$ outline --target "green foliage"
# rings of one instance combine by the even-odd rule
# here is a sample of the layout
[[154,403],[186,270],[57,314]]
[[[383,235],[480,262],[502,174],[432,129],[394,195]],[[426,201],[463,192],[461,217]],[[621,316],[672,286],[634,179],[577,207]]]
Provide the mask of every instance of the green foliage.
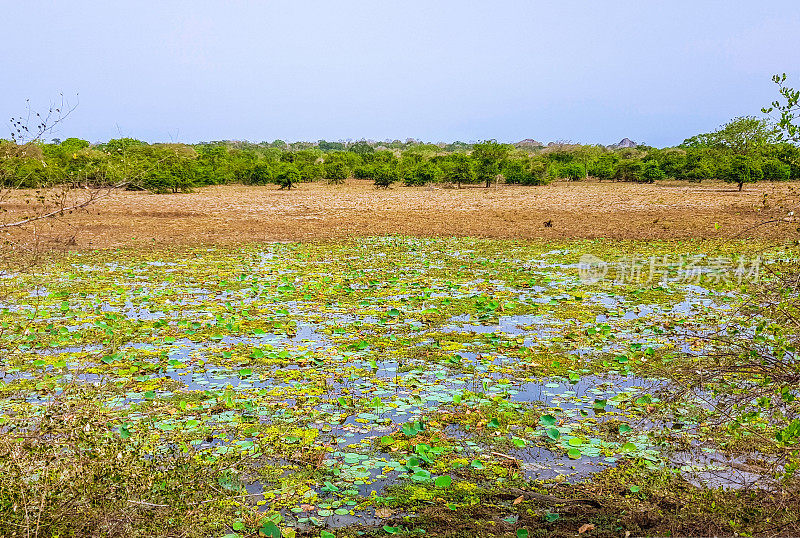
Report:
[[737,117],[725,124],[712,133],[698,135],[684,141],[683,145],[696,148],[720,148],[739,155],[751,154],[760,148],[779,141],[778,130],[766,120],[751,116]]
[[648,160],[643,164],[641,172],[641,176],[644,181],[651,183],[656,180],[660,180],[665,178],[666,176],[665,172],[661,169],[657,161],[653,160]]
[[796,142],[800,142],[800,90],[788,87],[786,84],[787,74],[783,73],[784,74],[772,76],[772,81],[778,85],[781,99],[772,102],[771,106],[762,109],[762,112],[769,114],[776,111],[779,113],[778,124],[780,131],[779,138],[786,139]]
[[594,160],[587,171],[589,175],[597,178],[601,180],[614,178],[616,172],[616,168],[619,161],[618,155],[611,152],[600,155],[596,160]]
[[485,182],[486,187],[490,186],[492,181],[500,174],[500,164],[506,157],[513,148],[507,144],[500,144],[493,140],[488,140],[474,145],[471,156],[475,163],[474,168],[477,180]]
[[614,179],[621,181],[642,182],[644,179],[642,175],[643,169],[643,164],[641,160],[627,159],[622,159],[618,164]]
[[791,175],[791,166],[783,163],[779,160],[775,158],[766,158],[761,163],[761,168],[764,180],[782,181],[789,180]]
[[372,174],[375,186],[381,188],[387,189],[393,183],[399,180],[399,174],[397,169],[388,164],[381,164],[374,167]]
[[371,179],[373,175],[374,166],[368,165],[363,165],[353,168],[353,177],[356,179]]
[[581,180],[586,178],[586,169],[582,163],[574,161],[570,161],[553,167],[558,175],[556,177],[572,180]]
[[406,186],[423,186],[427,184],[434,183],[438,181],[442,171],[434,164],[428,161],[425,162],[421,162],[412,168],[408,169],[403,175],[403,181]]
[[259,162],[254,164],[253,164],[246,176],[249,181],[248,182],[255,185],[266,185],[274,182],[275,177],[272,163],[266,162]]
[[526,160],[518,159],[508,159],[502,164],[501,171],[505,179],[506,183],[515,184],[523,184],[527,176],[527,164]]
[[335,184],[339,184],[343,183],[350,173],[346,163],[340,160],[333,160],[331,161],[326,161],[323,165],[323,177],[331,183]]
[[737,184],[740,191],[742,190],[744,183],[749,183],[757,181],[763,178],[763,173],[758,161],[749,156],[741,155],[734,155],[727,163],[722,172],[722,178],[724,181]]
[[297,167],[291,163],[280,163],[275,174],[275,179],[280,188],[289,190],[299,182],[301,181],[301,175]]
[[449,159],[441,162],[443,173],[443,178],[450,182],[455,183],[460,188],[462,183],[468,184],[475,181],[476,175],[472,165],[472,161],[467,155],[461,154],[452,154]]
[[347,151],[361,155],[372,153],[374,153],[374,148],[370,144],[365,141],[360,141],[350,145],[347,149]]
[[444,145],[425,144],[412,140],[374,143],[363,140],[350,144],[322,141],[318,143],[274,141],[255,144],[244,142],[206,142],[193,145],[177,144],[151,144],[131,138],[121,138],[94,145],[75,137],[49,144],[37,142],[19,145],[11,141],[0,141],[0,185],[6,187],[38,187],[62,184],[75,187],[124,185],[159,192],[184,192],[199,186],[238,182],[257,185],[277,184],[288,189],[298,182],[324,179],[332,183],[341,183],[348,177],[373,180],[376,168],[386,164],[397,176],[383,174],[378,183],[402,181],[404,186],[419,186],[440,182],[460,185],[481,182],[487,186],[501,177],[507,184],[540,185],[554,179],[580,180],[589,177],[649,183],[666,177],[692,181],[721,177],[734,155],[747,155],[763,173],[763,178],[769,180],[800,179],[800,148],[788,142],[778,142],[778,132],[766,121],[751,117],[733,119],[714,132],[689,138],[679,147],[662,149],[646,146],[616,149],[597,146],[561,143],[542,148],[521,150],[490,140],[471,145],[461,142]]

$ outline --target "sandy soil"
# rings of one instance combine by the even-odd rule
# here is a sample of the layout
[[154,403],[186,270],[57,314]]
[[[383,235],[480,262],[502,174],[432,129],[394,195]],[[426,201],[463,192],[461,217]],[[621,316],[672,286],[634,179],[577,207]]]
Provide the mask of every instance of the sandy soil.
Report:
[[[193,193],[163,195],[118,191],[54,223],[38,223],[39,230],[50,244],[66,244],[73,248],[104,248],[151,245],[230,244],[255,241],[340,239],[355,236],[398,234],[424,236],[464,236],[531,239],[611,238],[616,239],[669,239],[755,237],[777,239],[799,237],[798,224],[786,223],[757,226],[764,221],[787,216],[787,209],[776,209],[777,205],[792,207],[798,202],[795,183],[763,183],[746,186],[744,192],[737,192],[734,186],[716,182],[697,184],[666,182],[650,185],[601,182],[560,182],[540,187],[497,186],[487,189],[475,187],[460,189],[396,187],[387,191],[375,189],[370,182],[352,180],[340,187],[318,183],[301,185],[297,190],[283,191],[272,186],[261,187],[234,185],[203,188]],[[30,213],[30,206],[23,203],[31,192],[14,192],[0,204],[0,221],[8,222]]]

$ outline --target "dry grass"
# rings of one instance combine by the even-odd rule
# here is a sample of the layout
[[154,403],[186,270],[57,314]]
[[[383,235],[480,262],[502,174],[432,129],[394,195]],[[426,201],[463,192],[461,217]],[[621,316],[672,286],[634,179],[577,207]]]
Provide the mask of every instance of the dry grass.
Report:
[[[119,191],[91,206],[89,210],[68,216],[58,225],[57,242],[79,248],[110,248],[123,246],[221,244],[258,241],[343,239],[348,237],[394,234],[425,236],[464,236],[530,239],[610,238],[615,239],[666,239],[752,237],[783,240],[798,236],[796,226],[756,226],[767,219],[786,216],[786,210],[763,209],[765,197],[774,206],[777,200],[796,200],[793,183],[763,183],[747,186],[741,194],[733,186],[718,182],[698,184],[667,182],[650,185],[603,182],[560,182],[541,187],[498,186],[487,189],[474,187],[462,189],[396,187],[390,190],[376,190],[370,182],[352,180],[339,187],[320,183],[302,184],[297,190],[283,191],[272,186],[262,187],[234,185],[202,188],[191,194],[165,195]],[[4,204],[3,222],[25,215],[24,192],[16,192]]]

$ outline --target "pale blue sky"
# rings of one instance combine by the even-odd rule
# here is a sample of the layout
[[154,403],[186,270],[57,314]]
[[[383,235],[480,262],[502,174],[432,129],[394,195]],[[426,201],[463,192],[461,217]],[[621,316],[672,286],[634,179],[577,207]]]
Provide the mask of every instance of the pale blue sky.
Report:
[[54,2],[5,0],[2,10],[3,49],[0,59],[0,119],[22,113],[28,96],[35,107],[45,108],[58,93],[80,94],[80,105],[56,136],[75,136],[97,141],[124,135],[152,141],[246,140],[389,139],[412,137],[430,141],[494,139],[511,142],[525,138],[611,144],[624,137],[658,146],[676,144],[698,132],[708,132],[734,116],[755,114],[778,95],[770,75],[786,71],[800,87],[800,4],[796,1],[631,0],[614,2],[582,1],[317,1],[154,1]]

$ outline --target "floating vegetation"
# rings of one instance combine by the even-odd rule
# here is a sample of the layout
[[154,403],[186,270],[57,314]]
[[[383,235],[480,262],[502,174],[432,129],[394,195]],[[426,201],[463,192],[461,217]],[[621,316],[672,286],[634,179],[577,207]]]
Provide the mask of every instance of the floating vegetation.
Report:
[[[710,342],[696,336],[740,323],[736,308],[746,296],[739,285],[703,273],[691,281],[677,273],[656,283],[604,281],[585,285],[578,272],[578,258],[588,250],[615,259],[625,254],[621,246],[584,242],[561,246],[461,239],[435,240],[390,237],[332,244],[270,244],[237,248],[127,254],[115,252],[70,255],[33,273],[8,276],[0,310],[0,430],[9,445],[24,447],[28,437],[59,430],[48,422],[58,408],[91,404],[95,413],[80,424],[113,445],[122,460],[137,459],[151,474],[182,466],[201,487],[183,503],[217,510],[203,523],[221,534],[278,536],[315,530],[317,536],[356,526],[386,535],[410,531],[419,504],[438,503],[452,510],[473,504],[488,490],[575,483],[625,464],[658,472],[695,470],[709,463],[717,449],[706,438],[690,410],[665,412],[660,391],[674,382],[672,366],[692,361]],[[721,248],[712,244],[646,245],[648,255]],[[177,488],[178,476],[169,475],[162,483],[146,483],[140,495]],[[119,497],[155,508],[171,506],[167,495],[137,499]],[[691,455],[691,447],[706,446],[702,462]],[[547,511],[542,521],[555,522],[560,515]],[[63,448],[74,456],[83,441]],[[518,516],[509,516],[509,529],[516,529]],[[642,495],[634,483],[625,495]],[[27,476],[32,485],[44,477]]]

